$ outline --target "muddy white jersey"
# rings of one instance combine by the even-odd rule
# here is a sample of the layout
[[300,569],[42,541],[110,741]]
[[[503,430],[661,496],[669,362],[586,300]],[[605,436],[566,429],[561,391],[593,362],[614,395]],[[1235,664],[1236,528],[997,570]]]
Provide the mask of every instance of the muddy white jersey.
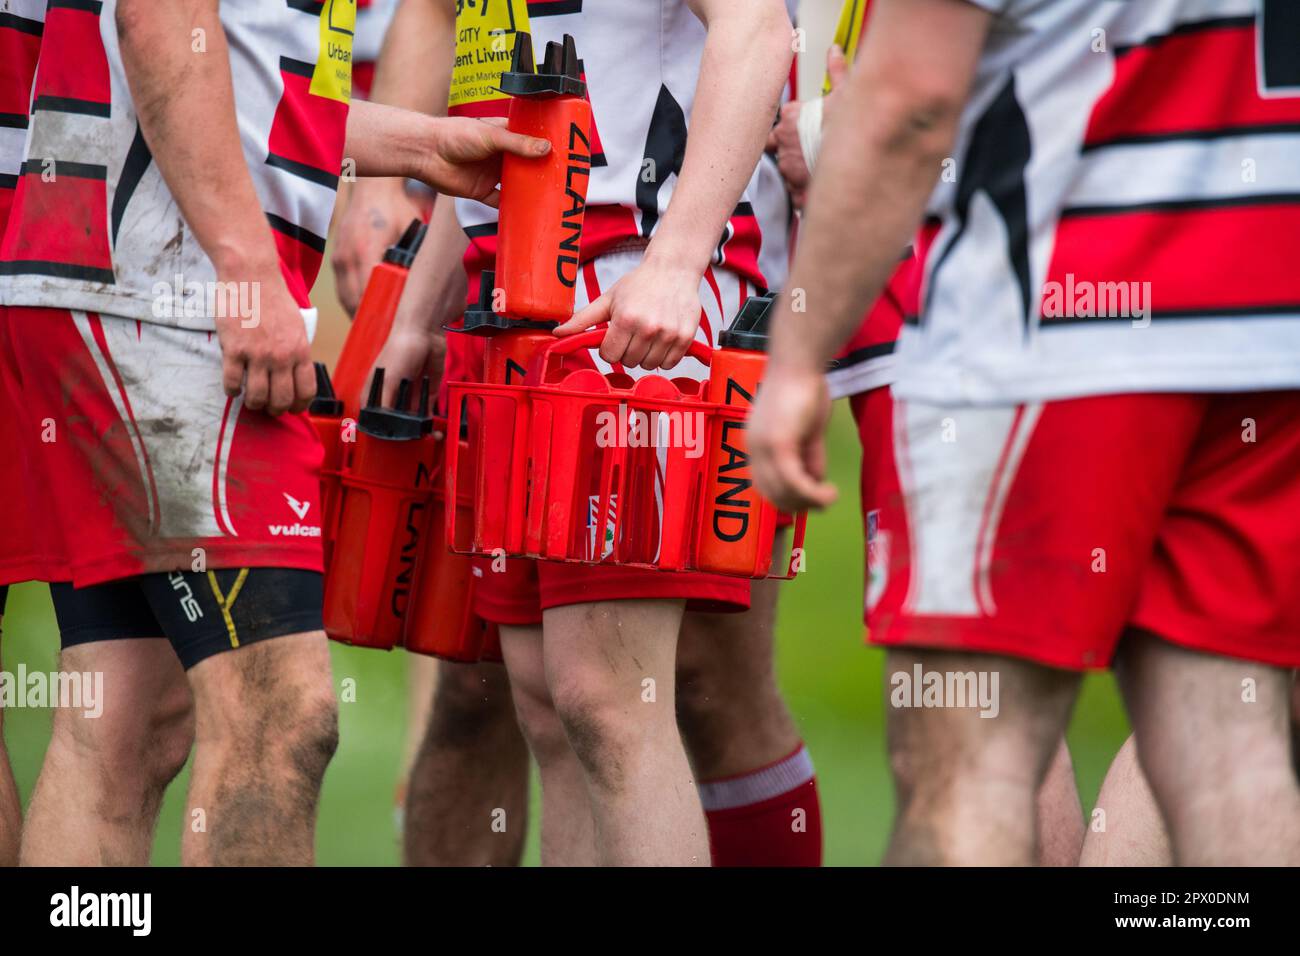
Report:
[[[580,254],[585,262],[631,240],[651,238],[668,205],[684,158],[706,29],[683,0],[512,0],[480,6],[463,5],[457,19],[457,66],[452,79],[450,113],[475,116],[506,115],[509,99],[496,89],[502,71],[508,69],[515,31],[529,31],[539,60],[548,41],[560,42],[565,34],[574,36],[593,112],[592,161]],[[762,239],[753,204],[757,183],[757,171],[718,242],[712,264],[739,274],[755,287],[765,285],[758,263]],[[496,250],[496,210],[472,201],[457,201],[458,217],[471,242],[466,269],[492,268]]]
[[[215,269],[190,229],[162,177],[141,130],[126,82],[115,23],[116,0],[50,0],[34,84],[30,130],[9,228],[0,249],[0,300],[8,304],[93,311],[183,328],[211,330]],[[209,143],[208,149],[241,148],[280,256],[283,275],[300,306],[309,307],[308,293],[319,269],[340,173],[350,91],[356,0],[223,0],[219,11],[229,50],[240,144]],[[203,136],[202,116],[194,117],[194,135]],[[210,39],[194,36],[195,52]]]
[[3,234],[15,193],[24,155],[29,121],[31,86],[40,50],[47,0],[0,0],[0,235]]
[[949,168],[930,200],[932,223],[919,316],[903,330],[895,388],[906,399],[948,403],[1005,403],[1122,392],[1265,390],[1300,386],[1300,100],[1300,4],[1293,0],[970,0],[995,14]]

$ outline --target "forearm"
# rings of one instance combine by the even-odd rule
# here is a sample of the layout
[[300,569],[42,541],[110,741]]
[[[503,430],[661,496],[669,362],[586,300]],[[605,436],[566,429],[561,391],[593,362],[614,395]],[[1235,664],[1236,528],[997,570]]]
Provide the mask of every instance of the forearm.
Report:
[[361,177],[398,177],[423,179],[428,175],[427,160],[434,151],[439,138],[438,119],[409,110],[377,103],[358,101],[351,105],[348,115],[345,154],[355,162],[357,175]]
[[378,63],[370,100],[432,115],[446,115],[451,73],[455,55],[455,0],[402,0],[386,34]]
[[[143,135],[164,179],[193,234],[220,274],[278,270],[278,254],[243,154],[236,115],[227,41],[218,16],[218,0],[181,0],[160,4],[153,0],[120,0],[115,14],[123,66]],[[194,54],[191,45],[194,29],[206,31],[207,52]]]
[[647,252],[648,259],[703,272],[757,165],[775,117],[792,58],[790,25],[781,4],[763,6],[757,13],[747,4],[703,4],[708,29],[693,106],[690,133],[683,166],[668,209]]
[[423,334],[440,335],[442,324],[453,320],[463,312],[467,294],[467,281],[463,265],[463,259],[468,241],[456,218],[453,200],[443,199],[436,204],[424,242],[412,266],[395,323],[395,330],[407,330]]

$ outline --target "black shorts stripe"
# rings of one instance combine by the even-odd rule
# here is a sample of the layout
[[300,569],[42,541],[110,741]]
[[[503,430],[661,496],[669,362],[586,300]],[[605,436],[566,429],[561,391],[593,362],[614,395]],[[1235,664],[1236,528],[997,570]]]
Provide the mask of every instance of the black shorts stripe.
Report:
[[28,274],[114,285],[117,280],[112,270],[44,260],[14,260],[0,262],[0,275],[16,276]]
[[1066,207],[1061,213],[1061,219],[1100,216],[1112,216],[1148,212],[1174,212],[1289,205],[1300,204],[1300,193],[1281,193],[1244,196],[1160,201],[1122,205],[1099,205]]
[[265,214],[273,229],[309,247],[321,254],[325,252],[326,240],[307,229],[292,223],[283,218],[269,212]]
[[1150,36],[1139,43],[1126,45],[1116,45],[1114,52],[1116,57],[1121,57],[1134,50],[1157,45],[1170,38],[1214,30],[1253,28],[1256,21],[1253,15],[1213,18],[1180,24],[1167,33]]
[[56,112],[107,118],[111,116],[111,104],[68,97],[61,97],[42,95],[36,98],[33,104],[32,111]]
[[893,354],[896,349],[897,342],[891,341],[860,348],[853,350],[846,355],[835,360],[834,370],[844,369]]
[[0,128],[23,129],[27,129],[29,124],[27,115],[23,113],[0,113]]
[[1205,129],[1198,129],[1156,133],[1140,133],[1126,134],[1085,144],[1080,151],[1084,154],[1105,148],[1117,146],[1158,144],[1172,142],[1186,142],[1209,141],[1249,136],[1290,135],[1300,134],[1300,123],[1278,123],[1274,124],[1261,124]]
[[42,36],[44,27],[43,22],[22,17],[12,13],[0,12],[0,29],[9,29],[29,35],[38,37]]
[[270,152],[265,163],[274,168],[280,169],[292,175],[332,189],[337,189],[340,176],[278,155]]
[[476,225],[464,226],[463,231],[468,238],[472,239],[498,235],[498,223],[493,222]]
[[64,176],[75,178],[94,180],[106,180],[107,169],[103,165],[74,162],[41,158],[33,158],[24,161],[21,171],[23,175],[43,175],[47,170],[46,163],[53,162],[53,173],[55,177]]
[[0,189],[16,190],[19,179],[18,175],[10,174],[0,174]]
[[137,124],[136,131],[123,166],[111,211],[111,236],[115,247],[123,218],[128,204],[148,168],[152,162],[151,152],[144,137],[141,127]]

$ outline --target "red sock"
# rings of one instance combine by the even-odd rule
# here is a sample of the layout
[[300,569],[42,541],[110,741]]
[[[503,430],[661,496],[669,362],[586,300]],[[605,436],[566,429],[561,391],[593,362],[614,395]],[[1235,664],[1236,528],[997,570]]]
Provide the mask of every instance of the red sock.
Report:
[[773,867],[816,867],[822,864],[822,828],[820,806],[812,761],[805,747],[801,744],[792,754],[774,763],[742,775],[701,783],[699,788],[708,825],[714,867],[762,866]]

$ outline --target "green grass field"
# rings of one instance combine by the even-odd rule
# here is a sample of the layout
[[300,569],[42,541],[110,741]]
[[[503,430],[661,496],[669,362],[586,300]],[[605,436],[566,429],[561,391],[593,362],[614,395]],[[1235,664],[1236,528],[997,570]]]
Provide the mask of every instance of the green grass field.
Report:
[[[835,865],[876,864],[885,846],[892,814],[892,795],[883,748],[882,652],[862,646],[860,612],[862,585],[861,525],[856,496],[857,442],[847,407],[840,402],[832,428],[833,475],[842,492],[837,506],[809,520],[807,573],[785,587],[780,612],[778,649],[781,683],[815,760],[824,810],[827,863]],[[399,861],[392,800],[405,732],[406,655],[334,646],[334,679],[354,678],[357,700],[341,705],[342,745],[327,775],[319,825],[319,862],[324,865],[392,865]],[[1128,731],[1110,676],[1089,677],[1069,735],[1085,808],[1094,799],[1109,760]],[[11,671],[24,661],[29,669],[48,670],[55,666],[58,639],[52,609],[44,586],[26,585],[13,588],[4,622],[3,663]],[[50,710],[6,710],[5,733],[24,801],[30,797],[49,734]],[[184,775],[170,787],[153,853],[156,864],[177,864],[186,780]],[[527,862],[537,863],[536,832],[530,834]]]

